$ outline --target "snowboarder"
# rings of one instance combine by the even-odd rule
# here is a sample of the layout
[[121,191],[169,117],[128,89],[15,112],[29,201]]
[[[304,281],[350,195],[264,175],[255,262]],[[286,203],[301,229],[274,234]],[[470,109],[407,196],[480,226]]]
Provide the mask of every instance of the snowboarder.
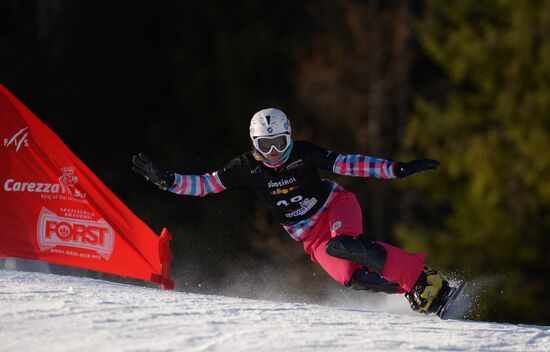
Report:
[[285,229],[294,240],[303,242],[304,249],[334,280],[347,287],[378,292],[405,294],[413,310],[424,313],[436,313],[442,306],[451,289],[446,281],[437,271],[425,266],[425,254],[411,254],[387,243],[370,241],[363,233],[362,222],[362,211],[355,195],[333,181],[320,178],[319,169],[332,170],[335,174],[386,179],[403,178],[431,169],[437,169],[439,161],[423,158],[407,162],[395,162],[358,154],[353,155],[339,154],[305,141],[293,140],[291,134],[291,126],[287,117],[281,110],[270,108],[259,111],[253,115],[250,124],[250,136],[253,149],[230,161],[226,166],[215,172],[202,175],[184,175],[173,172],[162,172],[155,163],[142,153],[133,156],[133,170],[163,189],[180,195],[203,196],[238,186],[250,187],[266,206],[269,212]]

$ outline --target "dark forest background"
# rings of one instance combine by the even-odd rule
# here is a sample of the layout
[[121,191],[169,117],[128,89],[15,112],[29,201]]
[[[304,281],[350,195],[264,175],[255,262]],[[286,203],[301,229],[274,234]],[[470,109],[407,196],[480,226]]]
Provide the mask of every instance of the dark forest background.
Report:
[[3,0],[0,4],[0,81],[60,136],[71,149],[144,221],[158,233],[166,225],[173,234],[175,289],[191,292],[221,293],[263,298],[267,289],[278,299],[322,302],[330,290],[340,290],[342,297],[350,296],[308,259],[299,244],[295,242],[269,217],[250,191],[237,189],[200,199],[164,193],[131,171],[131,155],[143,151],[168,170],[195,175],[216,170],[233,157],[249,149],[248,124],[253,114],[264,107],[277,107],[288,113],[295,136],[344,153],[360,153],[396,160],[427,156],[441,160],[441,169],[402,181],[349,178],[326,174],[357,194],[363,206],[366,235],[416,251],[428,252],[428,263],[452,276],[469,280],[477,286],[478,298],[472,319],[527,323],[550,324],[549,282],[550,258],[550,116],[550,3],[541,1],[435,0],[175,1],[129,1]]

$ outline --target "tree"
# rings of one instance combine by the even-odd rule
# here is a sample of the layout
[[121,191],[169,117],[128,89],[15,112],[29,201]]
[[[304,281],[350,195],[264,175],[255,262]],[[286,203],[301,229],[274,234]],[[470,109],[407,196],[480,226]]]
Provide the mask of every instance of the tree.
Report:
[[421,17],[417,23],[417,36],[425,52],[442,70],[445,82],[437,92],[417,99],[414,115],[408,127],[408,147],[442,161],[442,167],[436,178],[417,178],[414,183],[429,196],[430,203],[425,205],[432,213],[434,220],[423,226],[411,223],[398,227],[399,238],[411,248],[427,249],[435,262],[449,268],[458,266],[468,270],[471,276],[499,277],[499,285],[487,294],[493,304],[481,314],[494,319],[506,319],[548,323],[550,305],[547,300],[550,241],[547,234],[550,230],[550,151],[550,62],[548,58],[550,51],[550,4],[545,2],[504,0],[496,1],[463,0],[451,3],[427,0]]

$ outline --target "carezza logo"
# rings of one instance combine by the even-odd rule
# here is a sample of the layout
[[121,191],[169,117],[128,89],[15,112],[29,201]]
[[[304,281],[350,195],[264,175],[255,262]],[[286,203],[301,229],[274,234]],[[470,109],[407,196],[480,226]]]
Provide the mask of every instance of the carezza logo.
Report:
[[13,147],[17,153],[21,148],[22,147],[28,147],[29,145],[28,136],[29,132],[28,131],[28,127],[25,127],[20,130],[12,136],[9,138],[4,138],[4,145],[6,148]]
[[53,211],[43,207],[40,213],[37,226],[37,234],[38,244],[41,251],[49,250],[59,246],[90,250],[94,251],[107,261],[110,258],[113,251],[115,239],[114,232],[110,225],[104,219],[94,220],[88,220],[65,217],[56,215]]
[[24,192],[48,194],[48,193],[52,194],[65,193],[77,198],[85,198],[86,194],[80,191],[77,187],[78,177],[74,175],[75,167],[69,166],[61,168],[62,174],[58,179],[58,183],[34,182],[28,182],[20,181],[10,178],[4,182],[3,189],[7,192]]
[[63,175],[58,178],[59,183],[66,192],[75,197],[79,198],[83,198],[87,195],[81,192],[76,186],[78,182],[78,176],[74,175],[75,167],[70,166],[66,166],[61,168]]

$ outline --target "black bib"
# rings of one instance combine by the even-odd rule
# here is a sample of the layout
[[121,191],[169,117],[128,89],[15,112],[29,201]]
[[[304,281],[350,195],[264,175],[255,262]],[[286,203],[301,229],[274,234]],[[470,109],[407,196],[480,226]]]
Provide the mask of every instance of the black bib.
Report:
[[278,168],[271,168],[254,159],[250,151],[234,159],[225,167],[217,172],[222,184],[227,188],[243,185],[249,187],[253,190],[266,206],[270,214],[281,224],[291,225],[310,217],[323,205],[330,192],[330,184],[320,178],[319,169],[325,169],[332,170],[337,154],[305,141],[294,141],[292,150],[286,162]]

